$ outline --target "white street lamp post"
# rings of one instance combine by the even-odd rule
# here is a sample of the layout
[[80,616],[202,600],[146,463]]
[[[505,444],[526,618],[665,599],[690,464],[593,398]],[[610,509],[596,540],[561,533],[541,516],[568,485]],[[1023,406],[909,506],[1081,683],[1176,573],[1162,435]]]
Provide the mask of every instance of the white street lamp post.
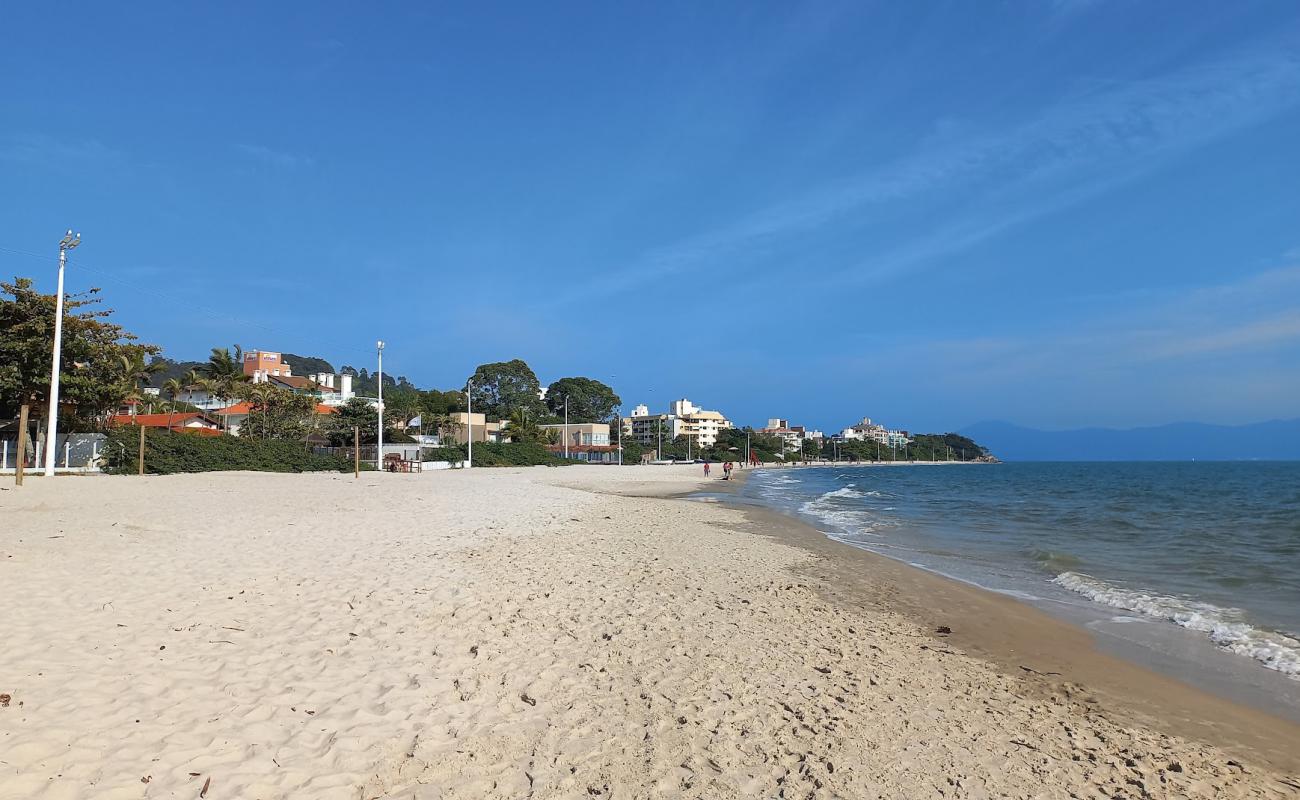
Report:
[[568,407],[568,396],[566,393],[564,401],[564,429],[565,449],[564,453],[566,461],[569,457],[569,438]]
[[64,301],[64,276],[67,252],[80,244],[80,233],[74,235],[70,229],[61,241],[59,247],[59,266],[57,282],[56,311],[54,341],[52,351],[52,362],[46,446],[45,476],[54,476],[55,470],[57,425],[60,378],[61,345]]
[[386,344],[380,339],[377,343],[378,367],[378,402],[377,409],[378,413],[377,434],[377,469],[383,471],[383,404],[382,381],[383,377],[382,362],[382,355]]

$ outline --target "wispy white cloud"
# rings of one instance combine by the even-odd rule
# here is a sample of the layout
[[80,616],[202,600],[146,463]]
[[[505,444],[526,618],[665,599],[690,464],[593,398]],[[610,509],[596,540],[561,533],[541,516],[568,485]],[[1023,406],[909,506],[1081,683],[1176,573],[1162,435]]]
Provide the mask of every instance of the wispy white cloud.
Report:
[[1300,266],[1286,266],[1255,274],[1235,282],[1186,289],[1149,302],[1139,303],[1122,312],[1107,310],[1062,329],[1042,330],[1015,336],[984,336],[968,339],[919,341],[895,349],[889,356],[905,363],[924,363],[993,381],[1053,378],[1065,374],[1106,376],[1175,361],[1196,363],[1197,359],[1245,356],[1273,351],[1300,351]]
[[795,200],[784,202],[730,224],[646,253],[602,282],[603,292],[629,286],[648,277],[664,277],[707,264],[717,275],[751,269],[754,262],[787,243],[834,225],[857,225],[879,211],[948,195],[979,199],[927,229],[924,239],[906,241],[872,255],[868,269],[855,264],[838,277],[860,282],[908,270],[944,255],[962,251],[1003,232],[1122,184],[1198,147],[1300,105],[1300,50],[1288,42],[1154,79],[1109,86],[1093,86],[1008,129],[966,138],[927,142],[915,153],[834,185],[820,187]]
[[94,138],[64,138],[38,134],[14,136],[0,143],[0,160],[45,166],[81,167],[87,164],[98,165],[121,163],[125,157],[123,153]]
[[312,166],[315,162],[313,158],[307,155],[277,150],[259,144],[237,144],[236,149],[245,155],[264,164],[278,168],[289,169]]

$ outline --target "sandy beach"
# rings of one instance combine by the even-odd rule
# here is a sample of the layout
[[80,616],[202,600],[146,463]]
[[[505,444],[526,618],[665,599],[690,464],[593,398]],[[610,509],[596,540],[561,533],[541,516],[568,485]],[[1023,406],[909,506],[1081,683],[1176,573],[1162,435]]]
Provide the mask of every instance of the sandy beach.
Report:
[[388,475],[222,474],[44,479],[0,492],[0,601],[5,612],[0,654],[0,798],[272,798],[801,797],[1300,797],[1300,728],[1089,651],[1087,636],[1018,604],[832,543],[773,515],[680,498],[705,486],[697,467],[568,467]]

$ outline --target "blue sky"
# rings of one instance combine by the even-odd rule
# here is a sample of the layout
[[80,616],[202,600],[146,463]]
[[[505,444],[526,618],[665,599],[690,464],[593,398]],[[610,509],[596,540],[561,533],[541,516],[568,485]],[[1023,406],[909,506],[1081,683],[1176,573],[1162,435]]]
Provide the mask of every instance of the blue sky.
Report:
[[610,381],[626,400],[659,408],[680,395],[751,424],[776,415],[831,430],[865,415],[912,430],[952,429],[990,418],[1043,427],[1146,425],[1185,419],[1229,424],[1300,415],[1300,6],[1292,2],[1081,2],[546,4],[22,4],[8,8],[0,74],[0,273],[30,275],[52,291],[54,246],[68,225],[85,234],[68,277],[70,289],[99,285],[122,323],[176,358],[200,358],[215,344],[292,351],[373,369],[373,340],[387,339],[386,367],[424,386],[458,386],[479,362],[524,357],[545,381],[577,373]]

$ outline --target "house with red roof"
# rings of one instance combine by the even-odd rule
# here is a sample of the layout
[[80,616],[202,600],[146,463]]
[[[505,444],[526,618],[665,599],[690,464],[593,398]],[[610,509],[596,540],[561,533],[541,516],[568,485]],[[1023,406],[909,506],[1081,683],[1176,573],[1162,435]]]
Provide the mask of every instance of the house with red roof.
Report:
[[210,436],[221,435],[219,422],[203,412],[176,412],[174,413],[142,414],[116,414],[111,419],[111,424],[116,425],[147,427]]
[[[227,431],[234,435],[239,435],[239,430],[247,421],[254,408],[252,403],[244,401],[211,412],[213,416],[222,422]],[[337,413],[337,408],[317,402],[314,409],[314,414],[325,415]]]

